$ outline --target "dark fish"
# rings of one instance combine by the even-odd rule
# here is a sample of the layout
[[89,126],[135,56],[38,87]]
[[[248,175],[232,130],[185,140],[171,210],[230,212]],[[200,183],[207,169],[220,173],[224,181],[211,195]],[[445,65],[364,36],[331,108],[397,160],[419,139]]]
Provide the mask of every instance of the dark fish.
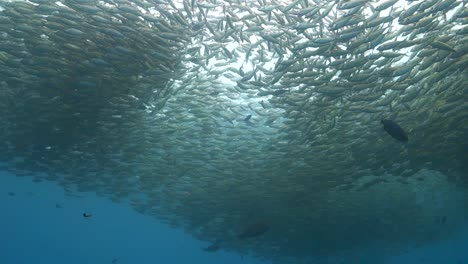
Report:
[[253,115],[249,115],[243,120],[245,121],[249,121],[252,116]]
[[114,258],[112,261],[112,263],[117,263],[118,259],[119,258]]
[[268,231],[270,227],[266,223],[262,222],[258,222],[249,226],[241,233],[237,236],[239,239],[243,239],[248,238],[259,236],[263,234]]
[[441,219],[441,223],[444,224],[446,223],[447,219],[446,215],[445,217],[444,215]]
[[203,249],[204,251],[211,252],[216,252],[220,248],[218,244],[214,243],[216,244],[213,244]]
[[220,239],[218,239],[209,246],[203,249],[204,251],[211,252],[215,252],[220,249],[220,243],[223,241]]
[[92,216],[92,214],[83,213],[83,217],[88,218]]
[[283,94],[289,90],[281,89],[277,89],[279,90],[275,90],[274,92],[270,93],[275,96],[279,96]]
[[408,141],[408,137],[406,133],[398,124],[391,120],[388,120],[382,119],[381,122],[384,126],[384,130],[394,138],[398,140],[403,142],[407,142]]
[[8,195],[11,196],[15,196],[15,193],[13,192],[8,192]]
[[60,204],[56,203],[55,207],[58,208],[62,208],[62,206]]

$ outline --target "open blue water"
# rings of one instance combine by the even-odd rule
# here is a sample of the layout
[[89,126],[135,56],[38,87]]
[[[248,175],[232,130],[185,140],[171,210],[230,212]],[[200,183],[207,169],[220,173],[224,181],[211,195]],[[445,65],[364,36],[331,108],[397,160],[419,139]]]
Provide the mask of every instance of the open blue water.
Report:
[[[31,263],[38,264],[42,263],[53,264],[96,264],[116,262],[120,264],[189,263],[223,263],[227,264],[242,263],[259,264],[264,263],[245,256],[220,250],[214,253],[204,252],[203,248],[208,247],[209,243],[196,240],[179,230],[173,229],[149,216],[141,215],[125,204],[116,204],[107,199],[98,197],[91,193],[85,193],[83,198],[67,197],[59,186],[49,182],[33,183],[30,178],[19,178],[3,172],[0,177],[0,209],[1,213],[0,224],[0,264],[26,264]],[[85,212],[93,215],[89,218],[85,218],[81,215]]]
[[[222,250],[213,253],[202,251],[209,243],[197,240],[179,230],[173,229],[149,216],[139,214],[126,205],[113,203],[107,199],[98,197],[91,193],[84,193],[82,198],[65,196],[63,190],[54,183],[47,182],[35,183],[28,177],[17,177],[7,172],[0,172],[0,264],[38,264],[42,263],[53,264],[75,264],[128,263],[137,264],[172,263],[235,264],[239,263],[256,264],[264,264],[268,263],[253,258]],[[389,259],[388,264],[461,264],[468,263],[468,228],[447,240],[420,247]],[[93,217],[83,218],[82,213],[90,213]]]

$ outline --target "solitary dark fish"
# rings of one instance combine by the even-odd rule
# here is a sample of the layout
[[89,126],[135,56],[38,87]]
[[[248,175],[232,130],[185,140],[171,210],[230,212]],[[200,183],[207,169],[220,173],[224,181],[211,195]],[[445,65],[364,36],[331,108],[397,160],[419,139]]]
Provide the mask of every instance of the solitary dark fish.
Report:
[[242,233],[237,236],[240,239],[242,239],[254,237],[261,235],[268,231],[270,227],[266,223],[262,222],[257,222],[247,227]]
[[381,122],[384,126],[384,130],[394,138],[398,140],[403,142],[407,142],[408,141],[408,137],[406,133],[398,124],[391,120],[386,120],[382,119]]
[[62,206],[58,203],[56,203],[55,207],[58,208],[62,208]]
[[8,192],[8,195],[11,196],[15,196],[15,193],[13,192]]
[[220,244],[222,241],[222,239],[218,239],[209,246],[203,249],[204,251],[211,252],[215,252],[220,249]]
[[118,262],[118,258],[114,258],[112,261],[112,263],[117,263]]
[[92,214],[83,213],[83,217],[88,218],[92,216]]
[[214,243],[216,244],[213,244],[203,249],[204,251],[211,252],[216,252],[220,248],[218,244]]
[[252,116],[253,115],[249,115],[243,120],[246,121],[250,120],[250,119]]
[[444,215],[441,219],[441,223],[444,224],[446,223],[447,219],[446,215],[445,217]]

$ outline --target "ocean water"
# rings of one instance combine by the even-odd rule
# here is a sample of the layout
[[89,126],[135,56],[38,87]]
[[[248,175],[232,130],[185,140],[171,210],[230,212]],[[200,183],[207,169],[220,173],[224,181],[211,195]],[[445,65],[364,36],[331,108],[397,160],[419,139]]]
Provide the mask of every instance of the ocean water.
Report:
[[[197,240],[180,230],[175,229],[152,218],[138,213],[126,205],[113,203],[92,193],[83,193],[81,197],[65,196],[62,188],[53,183],[47,182],[34,183],[31,178],[19,177],[6,172],[0,172],[0,209],[1,213],[0,224],[0,264],[23,264],[34,263],[61,264],[65,263],[70,264],[124,263],[133,264],[176,263],[184,264],[195,263],[220,263],[233,264],[237,263],[264,264],[268,263],[251,257],[221,250],[213,253],[203,251],[210,243]],[[83,218],[82,213],[93,214],[88,218]]]
[[[230,264],[244,263],[249,264],[266,264],[271,263],[251,256],[244,256],[221,249],[216,252],[206,252],[202,249],[210,245],[210,243],[198,240],[151,217],[140,214],[124,204],[117,204],[91,193],[83,193],[78,197],[65,196],[62,188],[51,182],[34,182],[28,177],[19,177],[7,172],[0,172],[0,263],[5,264],[46,264],[82,264],[121,263],[138,264],[169,263],[186,264],[192,263],[215,264],[221,263]],[[460,264],[468,263],[468,224],[463,229],[444,240],[408,249],[387,259],[386,264],[413,264],[417,263],[432,264]],[[83,218],[82,213],[93,214],[88,218]]]

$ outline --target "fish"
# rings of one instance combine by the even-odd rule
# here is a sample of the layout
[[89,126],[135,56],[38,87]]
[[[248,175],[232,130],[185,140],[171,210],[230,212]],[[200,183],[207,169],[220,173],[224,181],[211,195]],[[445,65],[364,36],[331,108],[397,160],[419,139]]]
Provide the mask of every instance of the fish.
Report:
[[267,232],[270,228],[270,226],[264,222],[260,221],[246,227],[241,233],[237,235],[237,238],[241,239],[245,239],[250,238],[257,237]]
[[276,90],[270,93],[273,95],[276,96],[280,96],[287,92],[289,90],[283,89],[280,89]]
[[213,244],[203,249],[204,251],[211,252],[215,252],[219,250],[220,248],[218,244]]
[[224,240],[220,239],[215,240],[210,246],[209,246],[203,249],[204,251],[209,252],[215,252],[219,250],[220,248],[220,243]]
[[441,223],[444,224],[445,224],[447,220],[447,216],[443,216],[441,219]]
[[457,51],[447,44],[443,42],[439,41],[432,41],[434,42],[430,42],[429,45],[435,48],[452,52],[457,52]]
[[[223,249],[248,253],[236,235],[270,239],[248,244],[251,253],[277,263],[317,263],[312,254],[338,255],[352,245],[364,245],[379,239],[390,254],[407,245],[406,236],[421,241],[428,232],[439,238],[430,228],[428,215],[447,215],[447,225],[452,218],[449,212],[462,210],[453,182],[464,186],[457,175],[466,175],[466,148],[459,143],[466,142],[467,120],[467,13],[465,0],[383,1],[359,0],[293,0],[289,1],[193,0],[71,0],[62,1],[31,0],[27,1],[0,1],[0,104],[2,169],[33,178],[33,182],[58,182],[68,196],[77,197],[81,192],[92,191],[115,202],[124,202],[140,213],[164,220],[198,238],[213,241],[220,235],[232,236],[232,241],[221,244]],[[233,224],[239,222],[247,207],[262,208],[266,210],[256,210],[256,219],[274,219],[282,227],[255,237],[255,231],[247,232],[251,220],[232,234]],[[409,130],[395,138],[394,126],[382,124],[388,131],[380,131],[381,113],[398,113],[398,124]],[[445,193],[453,211],[435,210],[430,198],[417,202],[417,197],[429,197],[433,191]],[[378,144],[364,128],[379,127],[380,139],[396,145]],[[411,149],[403,149],[413,156],[410,163],[399,145],[412,135]],[[326,241],[304,245],[304,237],[316,239],[317,233],[326,237]],[[343,258],[352,263],[375,263],[379,261],[357,260],[343,252]],[[432,177],[420,172],[427,168],[445,174]],[[377,190],[384,188],[401,199],[390,199]],[[205,247],[215,251],[221,245],[214,243]],[[401,200],[405,203],[406,213],[401,213]],[[367,223],[356,226],[356,217]],[[383,230],[381,219],[389,219]],[[194,208],[202,214],[194,218]]]
[[84,213],[82,214],[84,218],[88,218],[92,217],[92,214]]
[[384,130],[391,136],[396,139],[403,142],[407,142],[408,141],[408,137],[406,133],[398,124],[391,120],[386,119],[382,119],[381,122],[383,125]]

